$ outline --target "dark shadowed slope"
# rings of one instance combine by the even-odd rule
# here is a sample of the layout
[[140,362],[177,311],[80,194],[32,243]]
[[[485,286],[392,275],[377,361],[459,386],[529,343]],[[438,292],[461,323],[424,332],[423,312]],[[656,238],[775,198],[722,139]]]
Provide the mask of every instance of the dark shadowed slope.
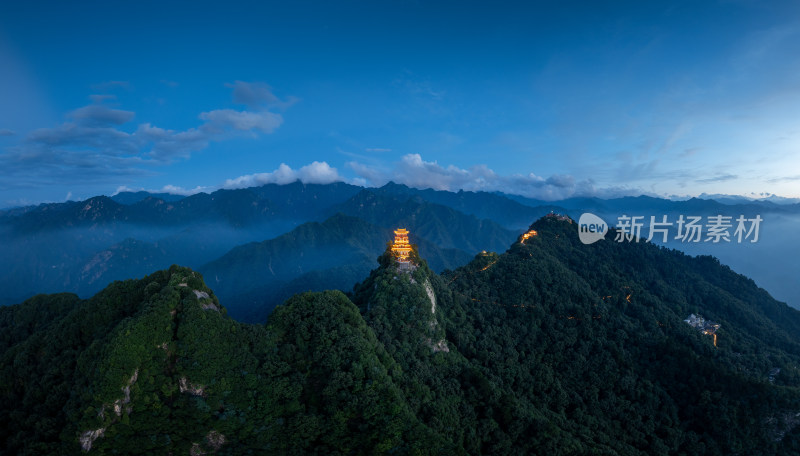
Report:
[[[235,248],[220,258],[200,268],[218,294],[224,299],[233,315],[251,321],[263,321],[263,317],[276,305],[295,292],[335,288],[347,291],[373,267],[375,258],[385,249],[387,241],[394,237],[390,229],[377,227],[358,218],[338,214],[321,223],[311,222],[300,226],[288,233],[274,239]],[[430,242],[414,236],[437,269],[453,268],[467,262],[471,255],[461,250],[453,249],[442,249]]]
[[363,190],[347,201],[331,209],[331,212],[339,212],[365,220],[372,224],[386,228],[406,227],[411,232],[443,248],[454,248],[472,252],[484,250],[496,250],[504,248],[516,237],[516,232],[506,229],[493,221],[478,219],[445,206],[429,203],[418,197],[397,197],[377,193],[371,190]]

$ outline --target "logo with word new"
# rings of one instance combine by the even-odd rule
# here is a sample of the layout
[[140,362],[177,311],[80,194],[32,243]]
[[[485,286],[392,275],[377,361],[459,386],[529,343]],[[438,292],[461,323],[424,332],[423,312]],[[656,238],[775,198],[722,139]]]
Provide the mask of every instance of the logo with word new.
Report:
[[608,231],[608,226],[605,221],[596,215],[589,213],[583,213],[580,217],[578,222],[579,236],[580,241],[584,244],[591,244],[600,240],[603,239]]

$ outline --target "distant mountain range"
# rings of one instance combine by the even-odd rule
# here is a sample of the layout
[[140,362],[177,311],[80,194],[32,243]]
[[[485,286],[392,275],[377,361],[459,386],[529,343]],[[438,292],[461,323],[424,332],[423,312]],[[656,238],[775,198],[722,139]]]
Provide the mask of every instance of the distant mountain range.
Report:
[[[776,204],[766,201],[751,201],[729,204],[696,198],[681,202],[643,196],[612,199],[574,198],[551,203],[502,193],[420,190],[392,183],[379,188],[364,188],[343,183],[322,185],[295,183],[284,185],[273,184],[238,190],[221,190],[184,197],[161,193],[123,192],[110,197],[100,196],[77,202],[45,204],[0,212],[0,259],[6,266],[0,274],[0,305],[18,302],[38,293],[69,291],[88,297],[114,280],[139,277],[172,264],[188,265],[205,273],[236,318],[263,318],[275,305],[295,291],[337,288],[347,291],[363,275],[391,237],[390,229],[406,226],[435,271],[457,268],[478,251],[501,251],[534,220],[550,212],[565,213],[576,219],[585,211],[596,213],[612,224],[620,214],[661,215],[764,214],[765,234],[775,239],[791,239],[789,228],[770,232],[780,221],[788,227],[800,214],[800,204]],[[746,258],[743,249],[704,251],[705,246],[669,246],[690,249],[695,253],[714,253],[734,267],[739,266],[760,282],[765,282],[782,298],[800,307],[800,285],[773,279],[779,272],[800,271],[800,265],[786,260],[796,244],[769,247],[777,259],[757,267]],[[779,265],[772,272],[769,264]]]

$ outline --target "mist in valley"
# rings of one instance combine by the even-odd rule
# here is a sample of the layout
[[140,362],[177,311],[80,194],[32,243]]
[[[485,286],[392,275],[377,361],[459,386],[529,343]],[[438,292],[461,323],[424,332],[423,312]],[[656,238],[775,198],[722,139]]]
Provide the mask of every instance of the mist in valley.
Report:
[[767,291],[776,299],[784,302],[795,308],[800,309],[800,243],[798,238],[800,225],[800,215],[763,213],[758,242],[752,243],[748,240],[738,244],[732,237],[731,242],[722,242],[715,244],[711,242],[682,243],[673,239],[665,245],[692,255],[712,255],[736,272],[753,279],[756,284]]
[[[734,271],[751,279],[773,297],[800,310],[800,242],[798,242],[798,229],[800,225],[800,215],[789,213],[771,212],[743,214],[746,218],[752,218],[759,214],[763,220],[760,224],[758,242],[751,242],[752,236],[739,243],[733,235],[736,225],[735,219],[739,215],[731,213],[734,226],[730,230],[730,242],[722,240],[717,243],[706,241],[707,235],[705,228],[700,242],[682,242],[676,239],[677,230],[674,226],[670,229],[667,242],[662,242],[661,234],[656,234],[653,239],[654,243],[678,250],[690,255],[710,255],[715,257]],[[645,215],[641,232],[642,238],[648,238],[650,215],[655,215],[658,222],[662,214],[639,211],[627,211],[627,215]],[[621,213],[598,213],[612,227],[617,225],[617,218]],[[681,213],[666,213],[669,222],[675,222]],[[580,211],[569,211],[576,221],[580,216]],[[617,242],[609,234],[604,242]],[[683,215],[700,215],[684,213]],[[702,223],[706,222],[705,215]]]
[[0,287],[5,291],[0,297],[0,305],[14,304],[41,293],[73,292],[84,298],[88,298],[115,280],[138,278],[175,264],[197,268],[223,255],[235,246],[272,238],[292,229],[300,221],[282,220],[245,227],[232,227],[229,223],[211,221],[167,228],[129,224],[122,224],[16,233],[8,227],[0,227],[0,233],[6,241],[0,244],[0,261],[5,265],[4,272],[0,277]]

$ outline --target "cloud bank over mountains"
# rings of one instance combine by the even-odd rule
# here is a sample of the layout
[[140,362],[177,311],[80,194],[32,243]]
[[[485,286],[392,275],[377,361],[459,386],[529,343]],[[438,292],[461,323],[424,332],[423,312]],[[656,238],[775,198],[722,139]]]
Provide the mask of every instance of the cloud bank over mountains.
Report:
[[369,186],[380,186],[390,181],[407,185],[411,187],[453,191],[463,190],[470,191],[500,191],[505,193],[516,194],[544,200],[556,200],[576,195],[593,196],[600,194],[613,193],[618,194],[634,191],[622,189],[597,189],[591,180],[578,180],[570,175],[552,175],[548,177],[539,176],[533,173],[506,175],[500,175],[486,165],[482,164],[465,169],[453,165],[443,166],[434,161],[425,161],[420,154],[406,154],[388,170],[370,166],[357,162],[350,162],[346,165]]
[[[161,192],[186,195],[223,189],[238,189],[271,184],[285,185],[297,181],[307,184],[326,184],[341,182],[367,187],[380,187],[391,181],[414,188],[451,191],[500,192],[548,201],[555,201],[573,197],[585,197],[610,198],[645,195],[677,200],[684,200],[694,196],[705,199],[715,199],[722,202],[741,203],[756,200],[770,201],[777,204],[789,204],[800,203],[799,198],[787,198],[768,193],[741,195],[710,194],[690,195],[659,195],[634,187],[602,187],[590,180],[579,180],[570,175],[552,175],[546,178],[533,173],[508,175],[498,174],[486,165],[478,165],[465,169],[451,165],[443,166],[434,161],[425,161],[420,154],[407,154],[389,168],[369,165],[354,161],[349,162],[345,165],[355,176],[349,177],[324,161],[316,161],[296,169],[284,163],[271,172],[249,174],[226,180],[220,185],[203,186],[187,189],[172,185],[148,191],[156,193]],[[141,190],[120,186],[116,192]]]
[[[533,174],[500,175],[485,165],[477,165],[465,170],[453,165],[443,166],[435,162],[425,161],[420,154],[407,154],[389,168],[367,165],[357,162],[349,162],[345,165],[355,176],[349,177],[324,161],[316,161],[296,169],[284,163],[271,172],[256,173],[225,180],[222,184],[214,186],[201,186],[189,189],[168,185],[160,189],[150,189],[151,192],[162,192],[185,195],[222,189],[237,189],[270,184],[285,185],[299,180],[306,184],[327,184],[335,182],[343,182],[366,187],[379,187],[391,181],[414,188],[452,191],[456,192],[460,190],[471,191],[501,192],[545,200],[558,200],[575,196],[594,196],[604,198],[644,194],[641,189],[620,187],[614,188],[598,188],[591,180],[578,180],[570,175],[553,175],[546,178]],[[116,192],[142,190],[121,186]]]
[[296,170],[283,163],[278,168],[272,172],[252,174],[226,180],[222,187],[227,189],[253,187],[272,183],[282,185],[294,182],[298,180],[304,183],[325,184],[341,181],[348,181],[340,175],[337,170],[325,162],[315,161]]

